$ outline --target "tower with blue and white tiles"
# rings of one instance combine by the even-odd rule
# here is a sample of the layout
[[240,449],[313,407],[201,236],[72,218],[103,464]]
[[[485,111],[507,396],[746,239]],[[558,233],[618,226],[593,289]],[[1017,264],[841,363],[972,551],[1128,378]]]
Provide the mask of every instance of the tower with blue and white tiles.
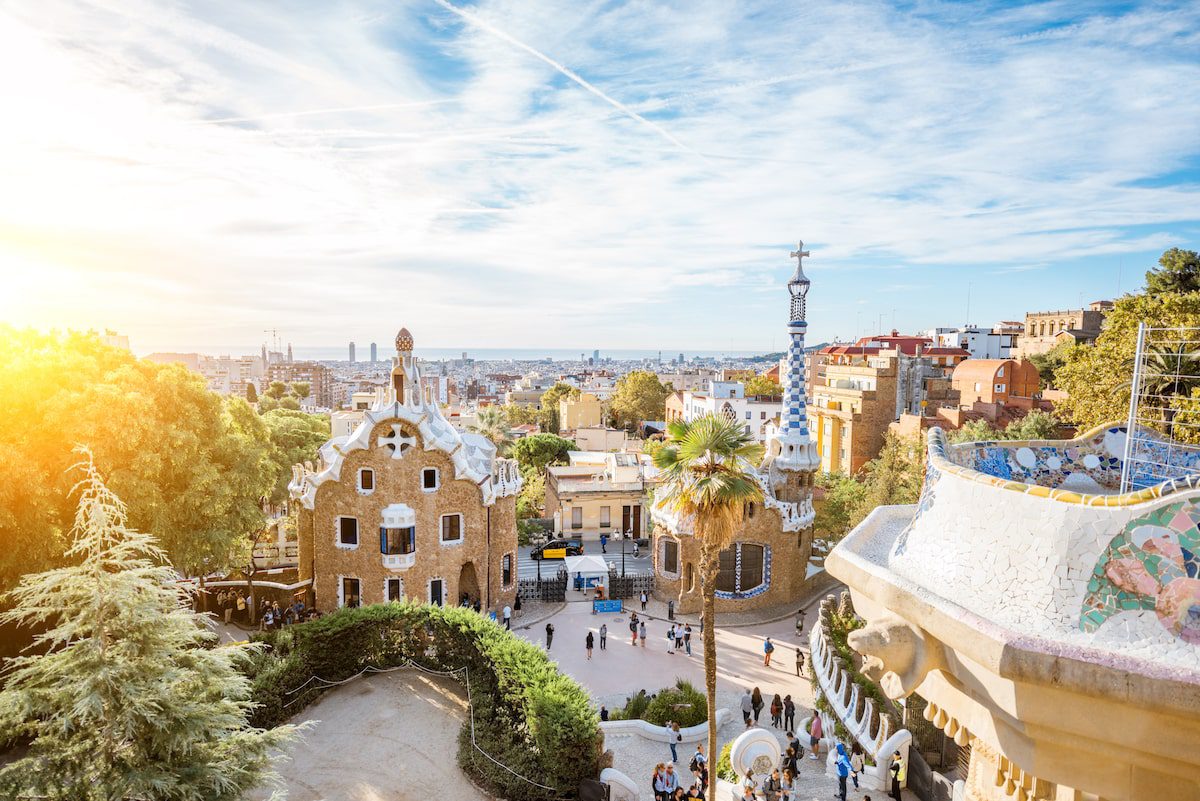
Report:
[[811,496],[812,478],[820,463],[816,447],[809,434],[806,405],[805,356],[804,344],[807,326],[807,296],[811,283],[803,271],[803,259],[810,256],[802,241],[790,256],[797,259],[796,272],[787,284],[790,300],[788,328],[789,341],[783,386],[784,392],[779,433],[768,450],[772,486],[779,500],[799,503]]

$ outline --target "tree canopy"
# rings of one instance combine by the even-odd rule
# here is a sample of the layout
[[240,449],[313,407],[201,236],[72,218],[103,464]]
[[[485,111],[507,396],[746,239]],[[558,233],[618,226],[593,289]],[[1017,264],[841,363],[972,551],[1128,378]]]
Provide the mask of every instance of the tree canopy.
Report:
[[0,619],[44,629],[33,638],[38,653],[11,658],[0,698],[0,743],[28,742],[27,750],[0,768],[0,794],[7,798],[77,799],[87,801],[118,799],[235,801],[254,788],[279,779],[270,767],[280,748],[296,737],[296,726],[282,726],[266,731],[248,726],[251,684],[239,667],[251,653],[248,644],[217,647],[203,616],[195,613],[153,538],[128,527],[125,505],[107,487],[91,462],[86,461],[68,556],[74,565],[24,577],[12,595],[17,604]]
[[504,408],[493,406],[479,408],[475,423],[470,427],[472,431],[486,438],[494,444],[500,453],[506,452],[511,439],[509,432],[511,424]]
[[817,506],[816,528],[827,540],[836,541],[865,518],[877,506],[915,503],[918,499],[924,475],[924,444],[920,437],[901,437],[889,432],[879,455],[865,465],[857,477],[838,473],[818,475],[818,485],[825,488],[825,497]]
[[1195,251],[1173,247],[1164,252],[1159,259],[1159,267],[1146,272],[1146,293],[1153,296],[1171,293],[1182,294],[1200,291],[1200,255]]
[[1060,343],[1047,352],[1029,356],[1029,361],[1037,368],[1042,387],[1054,389],[1058,388],[1056,374],[1070,359],[1072,350],[1078,347],[1087,347],[1077,345],[1072,341],[1068,340]]
[[781,396],[783,392],[782,386],[771,378],[763,375],[756,375],[744,383],[744,393],[747,397],[752,396]]
[[1053,413],[1034,408],[1022,418],[1009,423],[1005,428],[1000,429],[993,427],[985,420],[973,420],[954,431],[948,432],[947,440],[952,443],[979,441],[1018,440],[1045,440],[1061,438],[1061,422]]
[[516,440],[511,446],[508,455],[518,461],[523,473],[532,472],[540,475],[549,464],[566,464],[568,460],[568,452],[578,448],[573,440],[565,439],[553,434],[539,433],[529,435]]
[[665,419],[665,401],[671,390],[662,384],[654,372],[636,370],[628,373],[618,379],[610,406],[611,410],[619,425],[632,428],[642,421],[660,421]]
[[1177,327],[1200,328],[1200,291],[1183,294],[1169,292],[1156,295],[1128,295],[1116,300],[1114,309],[1107,317],[1104,329],[1094,347],[1078,347],[1071,350],[1066,363],[1055,374],[1057,387],[1068,392],[1068,397],[1056,405],[1056,412],[1061,418],[1073,422],[1081,431],[1106,423],[1127,418],[1138,325],[1143,320],[1149,327],[1166,328]]
[[178,364],[161,365],[134,358],[128,351],[104,345],[93,335],[74,333],[58,336],[0,326],[0,374],[5,378],[5,414],[0,420],[0,526],[0,587],[11,587],[20,575],[63,564],[73,512],[67,468],[75,462],[70,449],[77,443],[89,446],[112,487],[126,502],[131,525],[154,536],[173,564],[190,576],[243,563],[249,535],[263,524],[262,500],[270,495],[277,477],[266,425],[241,397],[224,399],[209,390],[203,378]]
[[322,415],[315,415],[293,410],[277,409],[263,413],[262,418],[267,427],[272,447],[271,457],[276,467],[277,478],[270,499],[275,504],[281,503],[287,496],[287,486],[291,477],[291,465],[316,459],[320,446],[329,439],[331,432],[329,417]]

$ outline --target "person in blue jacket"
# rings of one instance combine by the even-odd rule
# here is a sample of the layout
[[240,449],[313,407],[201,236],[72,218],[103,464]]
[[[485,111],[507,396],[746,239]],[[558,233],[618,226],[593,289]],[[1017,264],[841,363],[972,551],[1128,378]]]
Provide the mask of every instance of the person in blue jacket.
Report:
[[843,743],[838,742],[836,749],[836,759],[835,764],[838,780],[840,801],[846,801],[847,793],[847,779],[851,771],[851,765]]

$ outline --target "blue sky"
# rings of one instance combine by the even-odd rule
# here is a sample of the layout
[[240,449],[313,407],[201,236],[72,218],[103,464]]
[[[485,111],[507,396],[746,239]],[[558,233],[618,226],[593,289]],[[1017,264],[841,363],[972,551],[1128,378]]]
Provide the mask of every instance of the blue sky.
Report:
[[1194,3],[1088,4],[609,2],[315,2],[287,4],[115,2],[48,2],[0,8],[0,87],[8,109],[0,134],[0,269],[0,319],[24,325],[114,328],[129,333],[138,351],[254,344],[272,327],[300,346],[386,340],[403,323],[427,346],[709,349],[766,349],[782,345],[790,251],[801,237],[811,251],[810,337],[848,338],[894,324],[903,331],[967,322],[983,324],[1132,291],[1167,246],[1198,247],[1200,221],[1200,7]]

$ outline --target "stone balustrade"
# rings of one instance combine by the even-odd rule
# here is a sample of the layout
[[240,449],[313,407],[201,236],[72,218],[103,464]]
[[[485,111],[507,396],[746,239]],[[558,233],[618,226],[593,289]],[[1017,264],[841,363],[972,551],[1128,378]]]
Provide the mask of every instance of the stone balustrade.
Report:
[[[866,767],[860,781],[868,789],[888,789],[887,767],[894,752],[899,751],[906,762],[913,735],[906,729],[892,731],[892,719],[879,710],[875,700],[862,693],[862,688],[852,680],[851,669],[837,653],[832,644],[830,619],[837,599],[832,594],[822,601],[817,623],[810,630],[811,668],[815,673],[821,692],[834,712],[838,721],[876,764]],[[816,712],[821,716],[825,742],[835,744],[835,719],[826,713]],[[831,772],[834,747],[829,747],[828,767]],[[849,606],[848,593],[843,593],[843,604]]]

